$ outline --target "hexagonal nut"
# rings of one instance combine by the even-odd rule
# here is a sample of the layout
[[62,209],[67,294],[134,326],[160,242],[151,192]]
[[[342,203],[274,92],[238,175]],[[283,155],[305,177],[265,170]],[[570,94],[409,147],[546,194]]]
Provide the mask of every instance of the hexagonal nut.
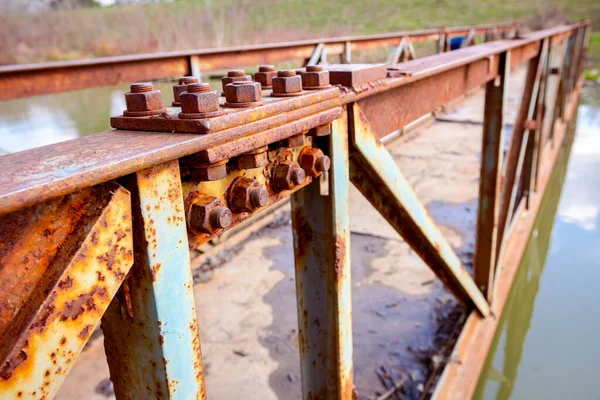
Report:
[[304,134],[299,134],[301,135],[296,135],[282,140],[280,143],[280,147],[282,147],[291,148],[304,146],[305,142],[305,138]]
[[193,180],[200,182],[211,181],[219,180],[227,176],[227,165],[228,159],[212,164],[202,164],[190,163],[189,166],[191,174]]
[[158,111],[162,109],[163,107],[161,92],[160,90],[153,90],[139,93],[126,92],[125,96],[127,111],[130,112],[137,112]]
[[225,88],[228,84],[236,82],[250,82],[252,81],[252,77],[250,75],[246,75],[244,71],[242,70],[230,70],[227,75],[222,78],[222,83],[223,93],[225,90]]
[[273,89],[273,93],[294,93],[302,91],[302,78],[297,75],[292,76],[287,76],[283,77],[279,76],[272,78]]
[[248,103],[260,101],[262,100],[261,85],[257,82],[234,82],[236,83],[231,83],[225,86],[225,95],[227,103]]
[[267,190],[261,186],[259,182],[254,179],[244,177],[240,177],[233,182],[229,192],[228,200],[228,204],[232,210],[237,213],[246,212],[252,212],[267,205],[269,200],[269,194]]
[[173,105],[179,105],[180,103],[180,95],[186,91],[187,85],[187,84],[194,83],[198,83],[199,79],[195,77],[191,76],[184,76],[186,77],[181,77],[176,85],[173,85],[173,92],[174,98]]
[[221,229],[225,229],[231,225],[232,221],[232,212],[224,205],[222,201],[215,197],[204,194],[200,194],[193,202],[188,211],[187,217],[188,227],[193,233],[198,234],[203,233],[210,234]]
[[259,153],[251,154],[249,153],[240,155],[237,160],[238,162],[238,168],[243,170],[257,168],[265,166],[269,163],[267,151]]
[[180,95],[181,108],[183,113],[202,113],[218,111],[219,109],[219,97],[216,91],[213,90],[205,92],[185,92]]
[[299,163],[302,169],[305,171],[306,175],[313,177],[319,176],[323,172],[328,171],[330,168],[331,162],[329,157],[325,155],[320,149],[316,148],[307,148],[302,151],[299,157]]
[[277,165],[273,174],[273,181],[275,188],[279,191],[286,190],[290,190],[299,185],[304,183],[306,176],[305,172],[297,162],[284,162]]
[[321,88],[330,86],[329,77],[329,71],[325,70],[315,71],[310,71],[308,70],[302,74],[302,82],[303,88],[308,90],[313,89]]
[[268,89],[272,88],[272,79],[277,76],[277,72],[274,67],[275,66],[269,65],[264,65],[259,67],[259,69],[254,75],[255,81],[261,84],[262,89]]

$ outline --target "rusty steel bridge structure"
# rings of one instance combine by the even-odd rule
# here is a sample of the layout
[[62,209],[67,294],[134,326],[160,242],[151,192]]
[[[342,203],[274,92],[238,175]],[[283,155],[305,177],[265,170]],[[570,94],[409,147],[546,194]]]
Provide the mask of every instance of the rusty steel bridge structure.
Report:
[[[110,119],[113,130],[0,157],[0,398],[52,399],[98,323],[103,330],[108,364],[117,399],[142,398],[205,399],[206,395],[189,252],[284,199],[291,198],[296,274],[296,287],[303,399],[351,399],[357,396],[353,388],[352,308],[349,216],[349,189],[352,182],[468,310],[467,320],[431,397],[438,399],[466,399],[473,393],[564,136],[578,102],[583,61],[592,28],[588,20],[540,31],[521,33],[517,24],[452,28],[208,50],[116,57],[90,60],[0,67],[0,100],[132,82],[123,114]],[[431,218],[383,144],[385,138],[474,89],[485,86],[485,101],[474,271],[469,273]],[[510,72],[521,65],[527,69],[524,93],[506,152],[504,148],[506,95]],[[230,70],[218,91],[198,79],[202,71],[262,64],[254,77],[241,70]],[[353,53],[376,48],[392,48],[385,63],[352,64]],[[163,102],[162,93],[146,81],[182,76],[173,89],[173,104]],[[429,41],[437,44],[435,54],[416,59],[414,43]],[[304,60],[297,70],[276,70],[270,63]],[[461,48],[449,51],[452,37],[463,37]],[[342,57],[339,65],[326,62],[333,54]]]

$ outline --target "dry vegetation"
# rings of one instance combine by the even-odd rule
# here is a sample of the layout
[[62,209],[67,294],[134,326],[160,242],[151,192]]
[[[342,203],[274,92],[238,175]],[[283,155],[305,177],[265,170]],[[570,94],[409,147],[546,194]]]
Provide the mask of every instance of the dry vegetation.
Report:
[[25,63],[165,51],[282,41],[347,34],[360,34],[474,23],[503,22],[519,19],[535,28],[554,25],[561,22],[586,17],[592,18],[596,26],[600,25],[600,7],[595,0],[585,0],[576,5],[566,0],[557,0],[549,4],[538,0],[509,0],[502,2],[487,0],[470,1],[464,0],[411,0],[400,3],[387,0],[374,0],[367,2],[352,0],[339,0],[328,2],[317,0],[253,0],[229,0],[196,2],[181,0],[172,3],[133,5],[105,8],[90,8],[16,16],[4,14],[0,18],[0,64]]

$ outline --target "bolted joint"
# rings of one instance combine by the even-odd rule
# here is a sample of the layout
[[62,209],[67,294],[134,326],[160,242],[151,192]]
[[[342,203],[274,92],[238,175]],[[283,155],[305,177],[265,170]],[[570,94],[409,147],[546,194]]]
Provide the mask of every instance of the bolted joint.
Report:
[[252,77],[246,74],[244,70],[229,70],[227,75],[222,78],[222,89],[225,94],[225,88],[228,84],[236,82],[252,82]]
[[173,85],[173,90],[174,100],[171,105],[179,107],[181,105],[180,100],[180,95],[185,92],[188,84],[194,83],[198,83],[199,79],[195,77],[191,76],[180,77],[177,85]]
[[188,226],[189,230],[196,234],[204,233],[211,234],[218,230],[225,229],[231,225],[232,221],[232,212],[218,198],[204,194],[200,194],[194,201],[190,207],[187,216]]
[[229,190],[228,203],[233,212],[237,213],[248,212],[252,212],[267,205],[269,200],[269,193],[257,180],[245,177],[240,177],[235,180],[232,183]]
[[290,190],[299,185],[303,184],[306,178],[306,174],[299,164],[295,162],[286,161],[277,165],[273,174],[273,184],[277,191]]
[[272,89],[272,80],[277,74],[274,65],[260,65],[258,72],[255,73],[254,77],[255,81],[261,84],[262,89]]
[[323,172],[329,171],[331,165],[331,161],[329,157],[325,155],[320,149],[308,147],[304,149],[301,153],[299,157],[299,163],[301,167],[309,177],[317,177]]
[[238,164],[238,168],[243,170],[257,168],[265,166],[269,163],[267,151],[268,151],[268,146],[262,147],[238,156],[237,160]]
[[157,89],[155,90],[151,82],[145,82],[141,83],[135,83],[130,86],[130,92],[125,93],[126,106],[127,108],[123,113],[124,116],[133,117],[140,117],[160,114],[167,111],[163,107],[161,91]]
[[219,97],[216,91],[211,89],[210,84],[202,82],[188,84],[186,92],[181,93],[180,100],[182,111],[179,115],[180,118],[185,119],[208,118],[226,114],[223,110],[220,109],[219,101]]
[[304,94],[302,87],[302,80],[301,76],[297,75],[296,71],[290,70],[282,70],[277,72],[277,76],[272,79],[273,89],[272,97],[287,97],[296,96]]
[[239,108],[254,107],[263,104],[262,99],[261,85],[257,82],[234,82],[225,86],[225,93],[226,101],[224,104],[225,107]]
[[323,69],[323,67],[319,65],[310,65],[306,67],[306,71],[301,74],[303,89],[308,90],[318,90],[327,88],[331,87],[329,80],[329,71]]

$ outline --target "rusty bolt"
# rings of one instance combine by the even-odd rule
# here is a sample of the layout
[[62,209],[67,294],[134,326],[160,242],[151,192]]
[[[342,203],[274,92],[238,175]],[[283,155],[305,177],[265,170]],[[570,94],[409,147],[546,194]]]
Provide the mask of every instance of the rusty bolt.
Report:
[[177,85],[173,85],[174,100],[172,103],[173,106],[179,106],[181,105],[180,101],[180,97],[181,93],[185,92],[188,84],[194,83],[198,83],[199,79],[195,77],[191,76],[186,76],[180,78]]
[[317,90],[327,88],[331,86],[329,82],[329,71],[323,69],[323,67],[319,65],[310,65],[306,67],[306,71],[302,75],[302,81],[303,89],[310,90]]
[[329,157],[323,154],[322,150],[315,148],[307,148],[302,151],[299,157],[299,163],[301,167],[305,172],[307,176],[315,177],[321,174],[321,173],[330,170],[331,162]]
[[216,197],[201,194],[192,204],[188,213],[188,225],[191,231],[196,234],[203,233],[210,234],[219,229],[225,229],[231,225],[232,221],[232,212]]
[[331,131],[331,125],[329,124],[325,124],[327,125],[323,125],[312,128],[308,131],[308,135],[310,136],[314,136],[318,137],[322,136],[326,136],[330,135]]
[[273,176],[275,188],[279,191],[286,190],[290,190],[297,186],[304,183],[306,176],[304,171],[298,163],[286,161],[281,163],[275,167],[275,170]]
[[224,111],[220,109],[218,95],[216,91],[211,89],[210,84],[200,82],[198,83],[191,83],[187,85],[187,91],[180,94],[180,99],[182,111],[179,115],[179,117],[184,119],[199,118],[205,118],[223,115]]
[[228,203],[231,209],[236,213],[247,212],[252,212],[268,204],[269,194],[267,190],[255,179],[244,177],[240,177],[233,182],[229,192]]
[[282,97],[297,96],[303,94],[302,87],[302,78],[296,74],[296,71],[290,70],[282,70],[277,72],[277,77],[272,78],[273,90],[272,96],[277,97]]
[[260,82],[262,89],[272,89],[272,80],[277,74],[274,65],[260,65],[258,72],[255,73],[254,77],[256,82]]
[[246,74],[244,70],[229,70],[227,75],[222,78],[222,83],[223,93],[225,92],[225,88],[228,84],[236,82],[252,82],[252,77]]
[[268,149],[268,145],[260,148],[243,154],[238,157],[238,169],[249,169],[262,167],[268,165],[269,162],[267,153]]
[[245,107],[253,107],[262,104],[262,95],[260,82],[234,82],[225,86],[225,93],[226,101],[224,105],[228,107],[240,108]]
[[161,92],[160,90],[154,90],[153,86],[151,82],[145,82],[141,83],[135,83],[130,86],[130,91],[125,94],[126,105],[127,109],[123,114],[124,116],[135,117],[155,115],[165,112],[162,101]]
[[227,165],[228,159],[226,159],[221,161],[210,164],[205,164],[190,162],[188,162],[193,179],[200,182],[211,181],[219,180],[227,176]]

